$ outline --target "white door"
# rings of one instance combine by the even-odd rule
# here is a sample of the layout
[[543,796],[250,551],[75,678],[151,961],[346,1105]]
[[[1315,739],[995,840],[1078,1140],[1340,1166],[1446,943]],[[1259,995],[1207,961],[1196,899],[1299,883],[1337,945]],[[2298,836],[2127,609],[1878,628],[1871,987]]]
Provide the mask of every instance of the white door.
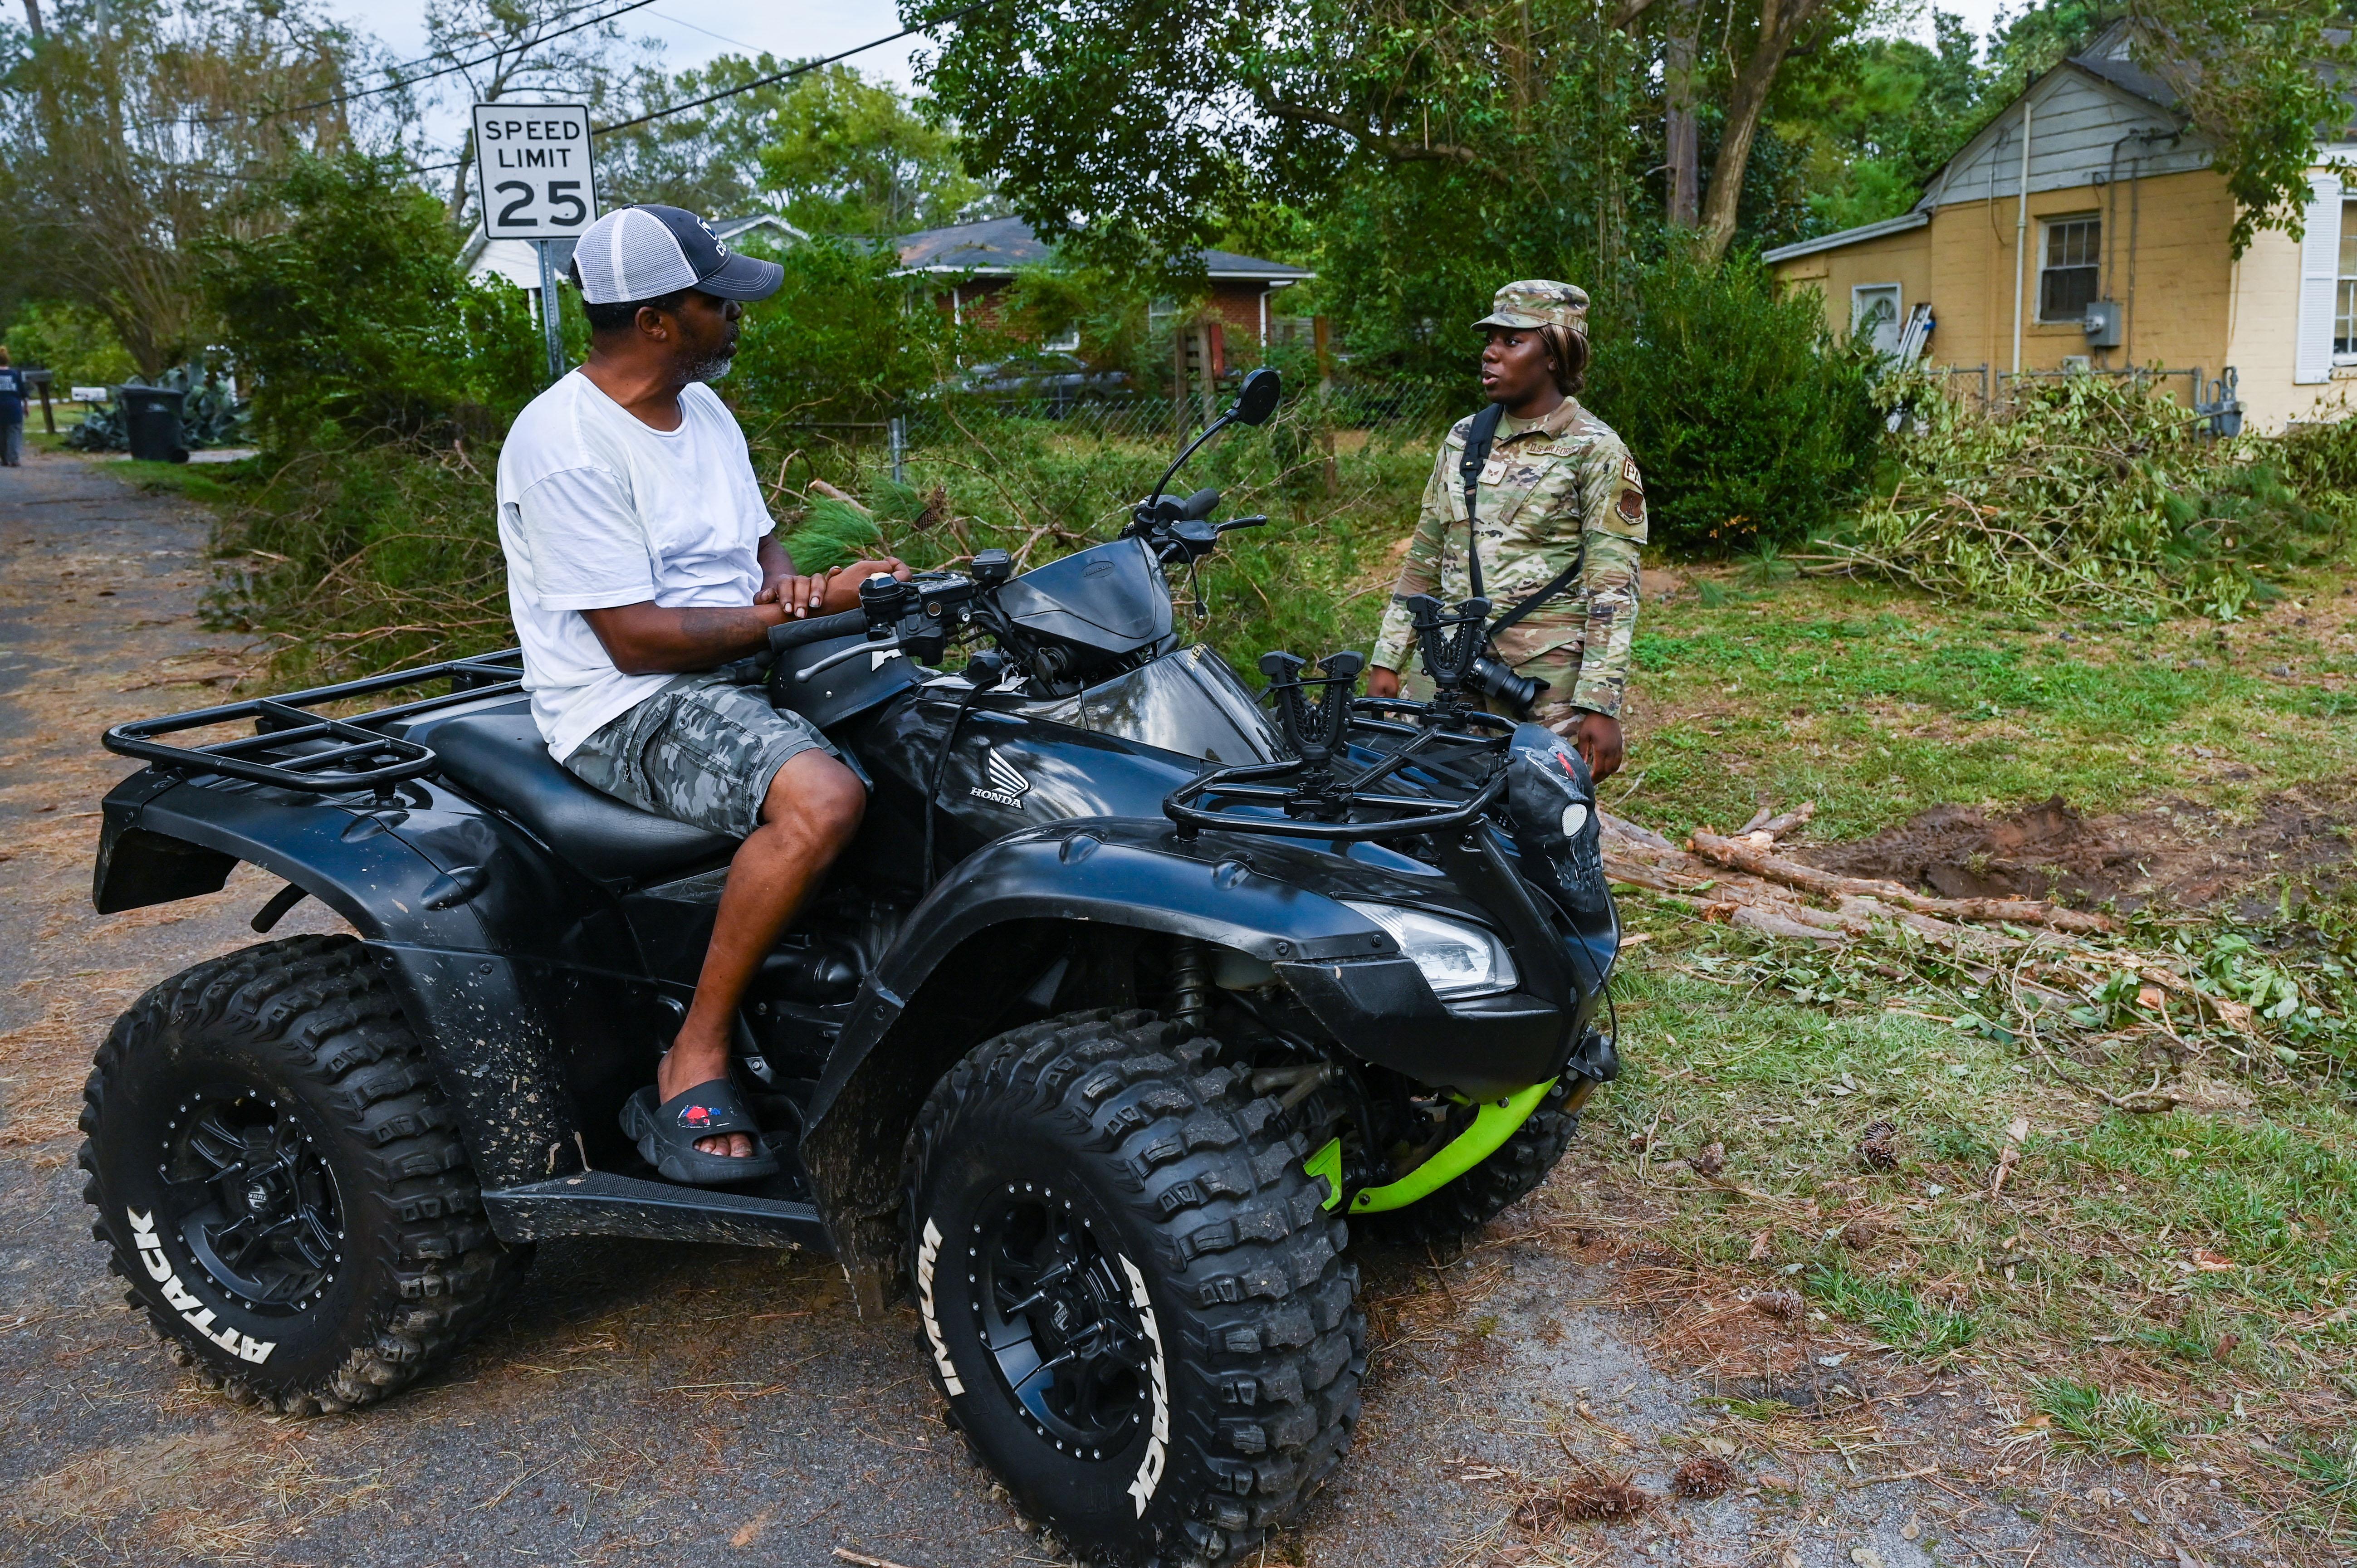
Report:
[[1903,326],[1900,285],[1895,283],[1854,286],[1851,331],[1853,338],[1865,338],[1880,355],[1895,356],[1900,349]]

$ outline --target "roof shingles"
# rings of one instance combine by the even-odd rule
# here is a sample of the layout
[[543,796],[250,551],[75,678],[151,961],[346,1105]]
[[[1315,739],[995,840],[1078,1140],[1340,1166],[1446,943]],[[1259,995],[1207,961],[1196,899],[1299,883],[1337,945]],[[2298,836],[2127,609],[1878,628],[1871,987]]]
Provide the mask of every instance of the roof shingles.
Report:
[[[1039,239],[1020,217],[1004,217],[919,231],[898,237],[894,242],[903,268],[911,271],[974,273],[985,275],[1010,274],[1019,267],[1047,263],[1054,259],[1053,248]],[[1207,274],[1213,278],[1275,282],[1302,280],[1315,275],[1309,271],[1280,263],[1215,250],[1200,252]]]

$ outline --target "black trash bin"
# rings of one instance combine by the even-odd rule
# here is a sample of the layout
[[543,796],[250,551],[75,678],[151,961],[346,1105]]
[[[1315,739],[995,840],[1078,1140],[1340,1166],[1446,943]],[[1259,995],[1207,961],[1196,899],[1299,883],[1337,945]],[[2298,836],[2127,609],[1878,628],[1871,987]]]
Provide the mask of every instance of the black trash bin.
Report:
[[189,454],[182,443],[182,410],[187,392],[178,389],[129,385],[116,388],[116,398],[123,417],[131,456],[136,460],[179,463],[188,461]]

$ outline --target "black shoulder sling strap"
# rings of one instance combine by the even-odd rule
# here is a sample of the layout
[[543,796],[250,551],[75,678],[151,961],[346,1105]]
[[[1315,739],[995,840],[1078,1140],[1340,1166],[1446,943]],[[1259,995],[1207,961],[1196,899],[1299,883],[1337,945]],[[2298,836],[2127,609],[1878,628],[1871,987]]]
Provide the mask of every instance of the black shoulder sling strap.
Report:
[[[1469,580],[1472,597],[1484,597],[1478,548],[1477,491],[1480,470],[1487,463],[1504,409],[1502,404],[1491,403],[1472,417],[1460,466],[1469,532],[1468,548]],[[1544,602],[1559,595],[1579,578],[1584,567],[1585,542],[1584,531],[1573,561],[1564,571],[1512,607],[1490,626],[1488,634],[1492,639],[1512,627]]]

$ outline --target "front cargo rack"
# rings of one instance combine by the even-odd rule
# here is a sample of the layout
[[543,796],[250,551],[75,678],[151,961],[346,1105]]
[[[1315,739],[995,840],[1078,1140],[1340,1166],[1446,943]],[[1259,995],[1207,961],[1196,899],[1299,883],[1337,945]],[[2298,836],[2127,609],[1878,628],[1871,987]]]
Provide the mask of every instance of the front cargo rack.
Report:
[[[1502,757],[1513,725],[1484,713],[1396,699],[1354,698],[1356,679],[1365,661],[1355,652],[1330,653],[1320,663],[1321,675],[1305,678],[1306,660],[1273,651],[1259,661],[1291,756],[1280,761],[1211,768],[1166,797],[1162,807],[1182,840],[1192,840],[1204,829],[1298,837],[1341,843],[1394,840],[1439,832],[1470,824],[1502,800],[1507,786]],[[1458,797],[1396,793],[1378,787],[1404,777],[1412,768],[1422,775],[1426,789],[1455,788]],[[1373,754],[1363,767],[1353,762],[1352,751]],[[1406,723],[1379,715],[1396,714],[1419,722]]]
[[[431,746],[384,733],[382,726],[457,703],[520,693],[523,673],[519,649],[511,649],[325,686],[115,725],[102,737],[107,749],[167,771],[220,775],[283,789],[319,794],[388,790],[393,784],[436,771],[440,760]],[[318,706],[447,680],[448,692],[343,719],[305,711]],[[170,745],[158,736],[250,719],[254,734],[200,746]]]

